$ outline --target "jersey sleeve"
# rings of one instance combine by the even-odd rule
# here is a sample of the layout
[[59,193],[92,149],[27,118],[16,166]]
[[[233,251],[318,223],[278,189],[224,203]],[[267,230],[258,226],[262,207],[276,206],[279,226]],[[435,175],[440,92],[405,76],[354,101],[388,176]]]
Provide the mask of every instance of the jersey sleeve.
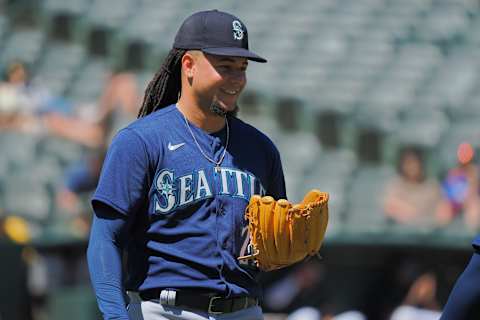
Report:
[[97,188],[92,198],[92,205],[95,209],[97,202],[102,202],[106,204],[122,214],[127,215],[139,208],[145,203],[148,191],[148,186],[149,162],[145,143],[143,141],[135,131],[127,128],[120,131],[114,139],[109,149],[105,158]]
[[463,272],[457,280],[450,294],[441,316],[440,320],[461,319],[474,319],[473,313],[476,313],[478,308],[478,302],[480,299],[480,287],[478,284],[480,280],[480,256],[478,253],[474,253],[469,263]]
[[480,235],[479,235],[472,241],[472,245],[475,251],[480,254]]
[[124,296],[124,289],[122,281],[122,266],[121,251],[125,245],[127,233],[131,218],[129,219],[115,210],[105,205],[98,205],[94,215],[87,252],[87,258],[89,271],[92,284],[96,295],[99,308],[101,311],[105,320],[115,319],[129,320],[126,308],[126,302]]

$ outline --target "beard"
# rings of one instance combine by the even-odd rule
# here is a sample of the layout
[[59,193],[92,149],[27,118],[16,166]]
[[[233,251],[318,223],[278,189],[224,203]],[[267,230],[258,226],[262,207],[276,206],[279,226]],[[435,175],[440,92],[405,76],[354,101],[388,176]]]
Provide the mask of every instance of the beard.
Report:
[[212,101],[212,102],[209,109],[214,114],[221,117],[230,116],[236,117],[238,113],[239,109],[239,107],[237,103],[235,103],[234,109],[230,111],[225,110],[224,108],[219,105],[216,101]]

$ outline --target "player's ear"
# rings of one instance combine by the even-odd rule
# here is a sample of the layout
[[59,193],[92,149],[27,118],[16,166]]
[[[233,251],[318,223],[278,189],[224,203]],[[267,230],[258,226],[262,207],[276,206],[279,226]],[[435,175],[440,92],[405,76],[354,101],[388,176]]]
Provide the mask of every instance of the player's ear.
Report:
[[191,51],[187,51],[183,56],[181,61],[182,67],[182,72],[186,78],[190,80],[193,76],[195,71],[196,63],[196,59],[195,54]]

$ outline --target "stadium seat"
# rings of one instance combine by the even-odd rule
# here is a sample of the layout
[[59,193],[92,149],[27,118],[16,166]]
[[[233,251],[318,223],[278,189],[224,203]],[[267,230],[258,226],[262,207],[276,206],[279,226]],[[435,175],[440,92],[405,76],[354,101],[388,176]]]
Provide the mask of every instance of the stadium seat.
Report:
[[480,101],[480,93],[477,92],[470,96],[471,97],[466,98],[466,102],[460,107],[460,106],[456,108],[455,112],[451,114],[454,119],[454,121],[460,121],[468,119],[476,118],[476,119],[480,118],[480,107],[479,109]]
[[66,2],[62,0],[47,0],[43,2],[43,7],[45,14],[50,15],[54,15],[60,13],[66,13],[71,14],[77,16],[81,16],[85,14],[89,8],[92,0],[74,0]]
[[91,25],[106,27],[110,29],[115,29],[125,24],[128,17],[132,15],[136,8],[136,4],[135,1],[129,0],[93,0],[93,1],[85,18],[86,18]]
[[0,39],[3,39],[3,37],[7,31],[8,25],[8,21],[6,17],[2,14],[0,14]]
[[352,175],[357,165],[357,160],[353,152],[347,149],[333,149],[329,150],[322,150],[316,158],[315,163],[305,173],[303,180],[298,186],[296,198],[301,199],[308,190],[315,188],[330,193],[330,199],[329,203],[330,213],[329,229],[332,232],[338,232],[341,228],[345,218],[348,192],[348,186],[351,182]]
[[13,61],[20,61],[32,66],[40,56],[45,37],[45,36],[41,31],[34,29],[23,29],[11,33],[9,37],[5,40],[4,49],[0,57],[0,64],[5,65]]
[[354,175],[348,195],[348,215],[345,227],[352,233],[374,233],[383,232],[388,223],[382,208],[383,193],[386,184],[394,174],[393,168],[389,166],[361,166]]
[[38,146],[39,152],[39,157],[42,157],[52,159],[58,162],[63,167],[76,161],[80,159],[84,155],[86,151],[84,147],[80,145],[66,140],[61,138],[53,137],[49,137],[40,141]]
[[430,174],[434,174],[438,173],[436,147],[444,143],[443,138],[450,125],[449,121],[444,112],[437,109],[433,109],[414,107],[399,121],[397,128],[388,137],[386,141],[385,159],[392,164],[396,163],[399,152],[399,150],[406,146],[416,146],[423,150],[425,158],[425,165]]
[[95,58],[91,57],[85,65],[82,65],[82,68],[76,76],[68,93],[71,98],[76,102],[81,103],[90,103],[96,101],[99,97],[102,91],[109,73],[110,72],[106,61],[100,58]]
[[437,72],[434,79],[426,89],[431,95],[437,96],[444,101],[449,112],[453,117],[458,109],[464,105],[469,94],[473,89],[474,91],[477,83],[477,74],[475,70],[479,56],[473,52],[465,52],[466,49],[454,52],[446,59]]
[[321,152],[321,146],[316,138],[313,134],[306,132],[286,132],[282,131],[272,138],[276,143],[276,145],[280,152],[282,160],[288,165],[287,169],[295,174],[303,177],[304,171],[309,169],[315,160],[315,159]]
[[452,40],[464,34],[468,27],[467,17],[463,8],[453,5],[436,5],[431,8],[427,15],[419,25],[415,33],[419,39],[429,42],[436,42]]
[[5,184],[9,186],[4,191],[4,205],[3,207],[7,215],[17,215],[23,217],[36,223],[40,223],[45,222],[48,218],[51,210],[52,200],[47,188],[45,184],[35,180],[34,176],[25,174],[23,177],[17,176],[10,176],[5,180]]
[[37,144],[39,140],[39,137],[29,134],[24,134],[6,131],[0,134],[0,145],[2,149],[9,152],[2,152],[2,158],[8,162],[12,174],[16,173],[24,168],[24,166],[28,165],[33,162],[37,154]]
[[35,75],[32,80],[33,83],[40,86],[45,86],[47,83],[48,88],[53,94],[62,95],[65,93],[78,70],[84,62],[85,55],[85,51],[83,47],[75,44],[55,43],[50,45],[49,45],[38,65]]

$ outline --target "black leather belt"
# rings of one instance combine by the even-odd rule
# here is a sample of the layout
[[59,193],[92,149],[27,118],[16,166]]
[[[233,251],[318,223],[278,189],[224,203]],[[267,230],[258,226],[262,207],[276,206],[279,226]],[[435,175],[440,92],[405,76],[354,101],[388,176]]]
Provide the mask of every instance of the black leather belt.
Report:
[[251,297],[236,297],[228,298],[211,294],[199,293],[191,291],[179,290],[165,290],[151,289],[139,293],[142,300],[152,300],[157,301],[163,305],[180,307],[181,308],[198,310],[212,314],[218,314],[235,312],[247,308],[258,305],[258,300]]

